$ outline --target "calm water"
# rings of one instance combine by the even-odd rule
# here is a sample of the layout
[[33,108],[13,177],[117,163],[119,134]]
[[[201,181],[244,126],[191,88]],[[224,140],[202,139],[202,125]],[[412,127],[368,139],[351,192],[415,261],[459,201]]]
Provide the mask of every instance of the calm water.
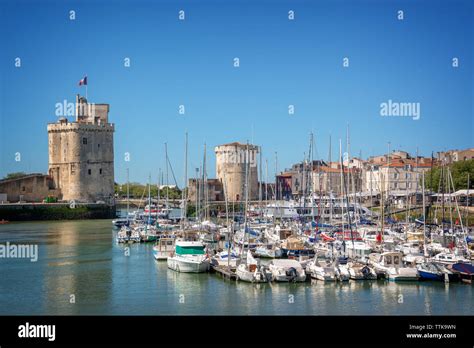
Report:
[[[36,243],[40,246],[38,262],[32,262],[28,259],[0,259],[0,314],[30,314],[43,315],[50,314],[69,315],[102,314],[161,315],[165,314],[212,315],[246,314],[257,315],[291,314],[334,315],[365,315],[396,314],[419,315],[441,314],[452,315],[474,313],[472,285],[427,282],[421,283],[397,283],[382,281],[326,284],[322,283],[276,284],[254,284],[230,282],[214,274],[180,274],[167,269],[166,262],[155,262],[151,252],[152,244],[130,245],[130,256],[125,256],[124,247],[115,243],[110,220],[39,222],[15,223],[0,226],[0,243]],[[75,298],[75,303],[70,303],[72,294]],[[404,303],[399,303],[402,294]]]

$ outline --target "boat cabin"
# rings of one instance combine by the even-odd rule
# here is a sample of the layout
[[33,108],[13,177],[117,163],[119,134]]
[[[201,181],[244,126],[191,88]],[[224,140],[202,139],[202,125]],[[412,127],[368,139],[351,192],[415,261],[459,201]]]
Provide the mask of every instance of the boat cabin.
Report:
[[394,267],[396,268],[403,267],[402,258],[403,258],[403,254],[399,252],[385,252],[380,255],[378,262],[381,265],[385,267]]

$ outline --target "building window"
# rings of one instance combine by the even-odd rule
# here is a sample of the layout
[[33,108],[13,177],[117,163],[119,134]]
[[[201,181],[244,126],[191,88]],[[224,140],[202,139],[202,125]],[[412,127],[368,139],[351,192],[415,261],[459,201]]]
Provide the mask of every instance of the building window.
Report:
[[22,186],[22,191],[25,191],[26,190],[25,186]]
[[88,174],[91,175],[91,169],[88,169]]
[[100,148],[100,144],[98,144],[98,148]]
[[83,145],[87,145],[87,138],[84,137],[82,140],[83,140]]
[[70,170],[71,174],[71,175],[75,175],[75,164],[71,164]]
[[102,168],[100,168],[99,173],[102,174]]

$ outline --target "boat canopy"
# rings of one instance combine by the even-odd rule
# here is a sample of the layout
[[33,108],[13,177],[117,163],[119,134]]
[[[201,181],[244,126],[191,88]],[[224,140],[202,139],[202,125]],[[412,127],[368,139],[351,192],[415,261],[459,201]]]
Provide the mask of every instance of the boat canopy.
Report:
[[204,250],[204,246],[195,245],[189,246],[184,246],[176,245],[176,252],[177,254],[186,255],[201,255],[205,254]]

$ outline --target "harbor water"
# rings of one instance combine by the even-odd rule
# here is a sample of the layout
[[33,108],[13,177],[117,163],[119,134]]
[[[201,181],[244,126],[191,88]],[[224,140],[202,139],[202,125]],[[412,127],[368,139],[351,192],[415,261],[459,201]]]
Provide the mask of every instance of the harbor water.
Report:
[[23,222],[0,225],[0,244],[27,244],[38,245],[38,258],[36,262],[23,258],[0,258],[0,315],[338,315],[473,315],[473,286],[459,283],[426,282],[352,281],[341,283],[325,283],[314,281],[292,284],[253,284],[226,280],[216,274],[184,274],[168,270],[166,262],[156,262],[152,254],[152,244],[117,245],[115,241],[115,233],[110,220],[84,220],[76,221]]

